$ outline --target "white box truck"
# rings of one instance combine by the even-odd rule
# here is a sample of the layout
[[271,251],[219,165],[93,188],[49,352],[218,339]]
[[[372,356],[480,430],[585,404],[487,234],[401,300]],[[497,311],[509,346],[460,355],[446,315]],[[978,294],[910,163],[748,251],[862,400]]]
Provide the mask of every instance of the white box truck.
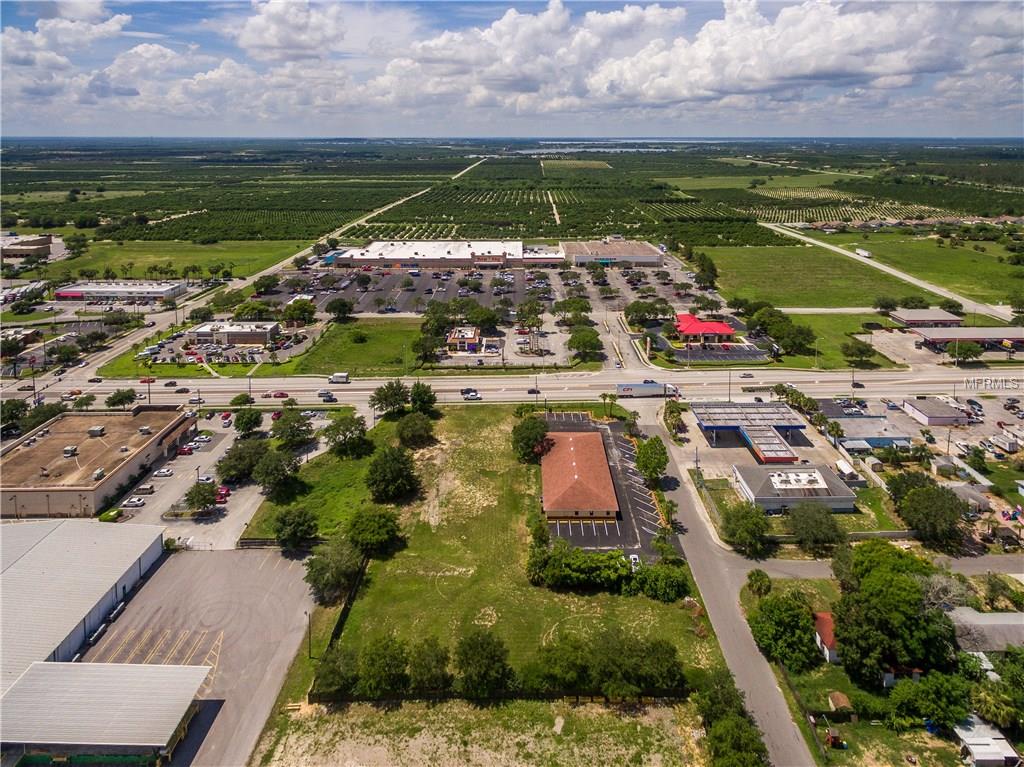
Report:
[[862,248],[855,248],[855,254],[864,258],[869,258],[869,259],[873,257],[872,252],[866,249]]
[[349,374],[346,372],[333,373],[329,378],[329,383],[334,384],[345,384],[349,383]]
[[1007,453],[1014,453],[1018,451],[1019,447],[1018,442],[1011,436],[1004,434],[998,434],[991,437],[990,440],[993,444],[1000,448]]
[[654,382],[630,384],[616,384],[616,395],[621,398],[626,397],[652,397],[675,396],[678,392],[677,388],[671,384],[665,384]]

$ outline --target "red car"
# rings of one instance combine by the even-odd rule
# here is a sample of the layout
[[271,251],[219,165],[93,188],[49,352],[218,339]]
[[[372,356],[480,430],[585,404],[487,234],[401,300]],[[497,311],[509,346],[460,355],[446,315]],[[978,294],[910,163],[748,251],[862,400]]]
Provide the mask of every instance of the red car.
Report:
[[194,451],[191,447],[183,446],[184,447],[179,447],[177,451],[177,455],[182,456],[189,456],[193,455]]
[[223,504],[227,502],[228,496],[218,492],[215,498],[215,504]]
[[221,417],[221,420],[227,420],[231,418],[232,414],[229,412],[223,412],[220,417]]
[[139,383],[146,384],[156,383],[156,378],[152,377],[145,377],[140,379],[139,378]]
[[272,413],[271,419],[274,421],[278,420],[282,415],[282,411],[276,411]]
[[273,393],[273,398],[284,399],[288,398],[288,393],[283,391],[277,391]]
[[226,486],[222,485],[217,488],[217,495],[231,496],[231,490]]

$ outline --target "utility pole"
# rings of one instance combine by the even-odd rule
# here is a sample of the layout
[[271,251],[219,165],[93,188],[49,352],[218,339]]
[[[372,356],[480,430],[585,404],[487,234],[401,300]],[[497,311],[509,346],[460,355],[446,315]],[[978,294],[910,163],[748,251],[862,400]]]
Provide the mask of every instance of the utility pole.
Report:
[[311,619],[309,611],[304,611],[307,621],[307,650],[308,658],[312,659],[311,634]]

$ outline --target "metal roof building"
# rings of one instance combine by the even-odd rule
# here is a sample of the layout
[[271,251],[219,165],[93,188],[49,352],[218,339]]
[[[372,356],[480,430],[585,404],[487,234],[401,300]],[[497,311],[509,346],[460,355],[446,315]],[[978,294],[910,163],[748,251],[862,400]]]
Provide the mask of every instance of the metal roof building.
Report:
[[770,512],[783,511],[802,502],[812,502],[821,504],[833,511],[854,511],[857,498],[855,492],[827,466],[793,466],[777,467],[749,466],[733,466],[733,473],[740,493],[745,499]]
[[66,661],[72,658],[161,555],[163,527],[148,525],[115,525],[93,521],[68,519],[6,524],[2,527],[0,551],[0,604],[0,645],[3,649],[0,665],[0,692],[4,693],[36,661]]
[[766,463],[793,463],[798,457],[781,432],[805,428],[805,424],[797,413],[784,403],[705,402],[692,404],[692,410],[702,431],[712,433],[713,445],[717,440],[717,431],[737,431],[760,461]]
[[0,705],[2,720],[2,740],[4,744],[64,751],[100,749],[106,754],[125,752],[166,753],[183,733],[184,724],[197,693],[209,671],[208,666],[166,666],[162,665],[36,662],[32,664],[4,696]]

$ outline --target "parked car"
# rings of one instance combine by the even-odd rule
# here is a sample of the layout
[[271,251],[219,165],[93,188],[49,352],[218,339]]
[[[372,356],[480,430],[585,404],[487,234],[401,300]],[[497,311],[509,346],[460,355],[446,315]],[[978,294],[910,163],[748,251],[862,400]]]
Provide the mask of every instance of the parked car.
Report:
[[195,436],[194,441],[198,443],[209,443],[213,440],[210,436],[203,434]]
[[92,377],[88,379],[87,380],[88,383],[102,383],[103,379],[100,377]]
[[173,476],[173,469],[166,467],[162,467],[154,472],[153,476],[163,478]]
[[142,497],[136,496],[130,497],[121,504],[122,507],[129,508],[137,508],[145,506],[145,501]]
[[279,419],[282,415],[282,411],[274,411],[271,416],[271,420],[275,421]]
[[209,475],[202,475],[197,478],[197,482],[203,484],[211,484],[214,482],[214,478]]
[[187,446],[180,446],[177,451],[177,455],[182,456],[189,456],[193,455],[194,451],[193,449]]

